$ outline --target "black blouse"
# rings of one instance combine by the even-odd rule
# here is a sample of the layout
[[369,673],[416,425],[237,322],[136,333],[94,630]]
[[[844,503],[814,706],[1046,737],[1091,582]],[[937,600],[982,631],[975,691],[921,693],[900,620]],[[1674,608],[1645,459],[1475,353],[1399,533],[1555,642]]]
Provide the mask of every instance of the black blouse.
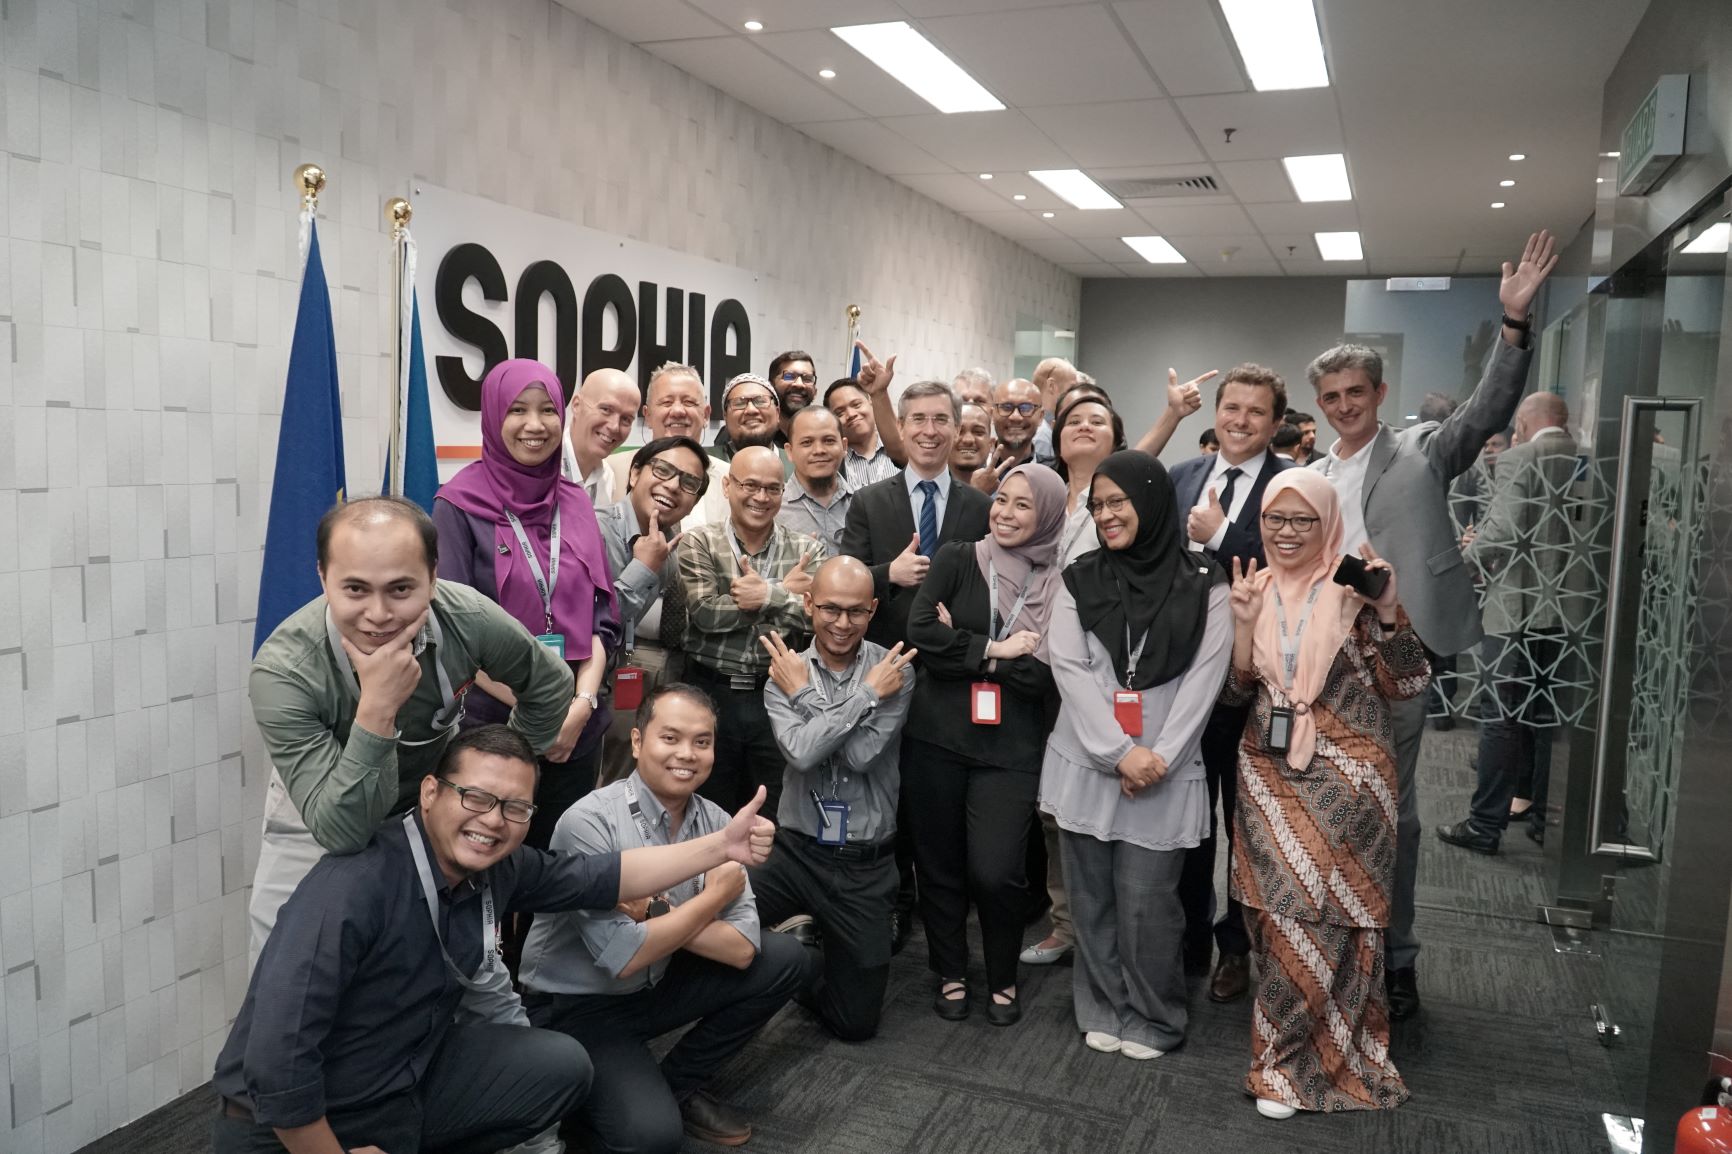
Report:
[[[973,542],[951,542],[940,546],[913,603],[908,628],[909,644],[920,651],[915,663],[921,680],[913,697],[906,734],[990,766],[1039,773],[1046,739],[1057,714],[1058,696],[1049,665],[1031,655],[1000,661],[989,675],[985,653],[990,637],[990,589],[976,561]],[[977,725],[971,721],[970,685],[985,680],[1001,685],[1000,725]],[[946,626],[938,619],[936,607],[941,601],[948,610],[954,626]]]

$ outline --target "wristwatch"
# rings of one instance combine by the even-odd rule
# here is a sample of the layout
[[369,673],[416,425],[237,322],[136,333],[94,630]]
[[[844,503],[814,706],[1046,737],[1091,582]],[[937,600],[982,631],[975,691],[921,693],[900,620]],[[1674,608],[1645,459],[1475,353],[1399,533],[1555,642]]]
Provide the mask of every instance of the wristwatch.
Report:
[[583,691],[579,691],[574,694],[574,699],[586,701],[589,705],[593,713],[599,709],[599,698],[597,694]]
[[1526,318],[1519,319],[1513,318],[1505,312],[1501,318],[1503,325],[1520,332],[1529,332],[1532,327],[1532,317],[1530,313]]

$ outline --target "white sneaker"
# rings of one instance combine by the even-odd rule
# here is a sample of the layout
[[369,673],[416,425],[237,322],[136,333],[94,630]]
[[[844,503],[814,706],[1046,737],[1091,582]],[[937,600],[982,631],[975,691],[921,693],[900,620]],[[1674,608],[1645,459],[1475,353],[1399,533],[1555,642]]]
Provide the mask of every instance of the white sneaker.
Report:
[[1259,1114],[1267,1118],[1275,1120],[1284,1120],[1292,1118],[1297,1112],[1295,1107],[1276,1100],[1259,1097],[1256,1101],[1256,1108]]
[[1048,965],[1057,963],[1074,949],[1074,943],[1063,942],[1047,948],[1040,943],[1026,947],[1018,957],[1022,964],[1031,965]]
[[1151,1047],[1125,1040],[1120,1042],[1119,1051],[1125,1057],[1140,1061],[1153,1059],[1164,1055],[1164,1051]]
[[1119,1038],[1104,1032],[1091,1031],[1084,1034],[1085,1044],[1091,1049],[1104,1053],[1112,1053],[1119,1052],[1123,1044]]

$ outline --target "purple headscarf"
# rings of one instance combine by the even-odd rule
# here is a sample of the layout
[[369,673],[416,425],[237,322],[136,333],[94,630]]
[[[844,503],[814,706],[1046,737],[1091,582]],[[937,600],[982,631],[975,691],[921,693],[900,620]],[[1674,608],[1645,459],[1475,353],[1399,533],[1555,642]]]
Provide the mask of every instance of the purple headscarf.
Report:
[[611,604],[616,596],[590,497],[580,485],[562,479],[559,448],[538,466],[523,466],[512,457],[503,439],[503,421],[513,403],[528,387],[543,387],[561,417],[556,437],[564,437],[564,395],[555,372],[533,359],[511,359],[498,364],[484,379],[481,392],[482,457],[441,487],[437,495],[465,513],[495,523],[495,579],[498,604],[533,633],[541,633],[545,620],[538,587],[504,512],[516,514],[532,544],[544,576],[549,572],[547,545],[555,508],[560,512],[561,539],[559,572],[552,599],[553,630],[565,636],[567,660],[582,660],[590,656],[596,592],[605,590]]
[[1053,599],[1062,580],[1062,570],[1058,562],[1059,545],[1066,518],[1067,485],[1054,470],[1043,464],[1026,463],[1011,470],[1000,483],[1000,488],[1013,477],[1023,476],[1031,489],[1037,522],[1029,539],[1018,546],[1008,548],[998,545],[990,532],[975,545],[976,560],[983,578],[988,575],[989,564],[1000,576],[997,611],[1000,616],[1010,613],[1030,574],[1036,570],[1025,601],[1015,620],[1003,623],[1009,631],[1028,630],[1045,635]]

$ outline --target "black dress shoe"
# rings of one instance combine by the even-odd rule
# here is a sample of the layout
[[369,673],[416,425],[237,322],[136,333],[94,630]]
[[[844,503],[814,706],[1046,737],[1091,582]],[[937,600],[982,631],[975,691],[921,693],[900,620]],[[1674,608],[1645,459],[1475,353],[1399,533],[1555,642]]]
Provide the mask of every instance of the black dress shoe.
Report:
[[680,1104],[683,1127],[686,1134],[703,1141],[725,1146],[741,1146],[752,1137],[752,1127],[738,1112],[702,1091],[697,1091]]
[[1496,835],[1483,833],[1474,828],[1469,821],[1465,820],[1451,825],[1438,826],[1435,833],[1443,842],[1486,855],[1495,855],[1498,851],[1500,837]]
[[892,956],[898,955],[905,946],[913,931],[914,914],[910,911],[897,910],[893,914]]
[[1021,1014],[1019,998],[1014,997],[1007,1003],[1000,1003],[995,995],[988,998],[987,1005],[987,1018],[991,1025],[1004,1027],[1012,1025],[1020,1020]]
[[1545,825],[1541,822],[1536,821],[1527,823],[1526,836],[1537,844],[1543,847],[1545,843]]
[[[938,1016],[948,1021],[959,1021],[965,1019],[971,1011],[965,982],[958,980],[947,980],[941,982],[934,996],[933,1009]],[[945,991],[947,987],[961,987],[962,995],[955,998],[947,997]]]
[[1417,988],[1416,969],[1411,966],[1386,971],[1386,984],[1390,1018],[1395,1021],[1407,1020],[1417,1014],[1420,1007],[1420,998]]

